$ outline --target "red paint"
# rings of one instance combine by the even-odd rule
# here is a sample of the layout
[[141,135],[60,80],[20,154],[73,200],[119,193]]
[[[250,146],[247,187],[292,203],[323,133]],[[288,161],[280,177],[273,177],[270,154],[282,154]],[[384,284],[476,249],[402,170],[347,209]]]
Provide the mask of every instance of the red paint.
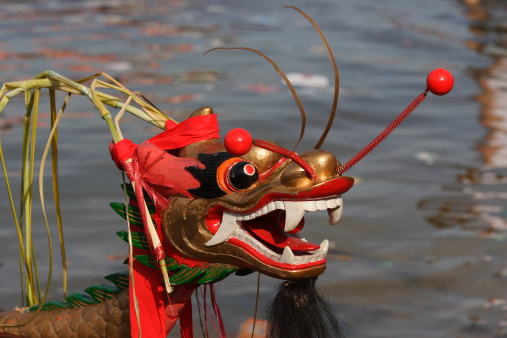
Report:
[[454,83],[453,75],[447,70],[441,68],[437,68],[432,71],[428,74],[427,81],[427,87],[430,92],[434,94],[439,96],[444,95],[448,93],[452,90]]
[[289,271],[301,270],[326,264],[327,260],[325,259],[319,260],[314,262],[299,264],[287,264],[278,262],[260,254],[257,249],[256,249],[244,242],[236,238],[233,237],[228,240],[228,242],[237,246],[248,252],[248,253],[256,258],[260,261],[268,265],[274,266],[274,267]]
[[278,224],[271,224],[262,219],[256,219],[247,222],[243,222],[243,228],[247,229],[249,233],[261,241],[268,245],[282,250],[287,246],[293,251],[309,251],[318,250],[320,246],[312,243],[306,242],[296,237],[287,235]]
[[255,174],[256,169],[255,168],[252,164],[247,164],[244,168],[245,175],[246,174],[250,176],[253,176],[251,175]]
[[228,152],[235,156],[241,156],[247,153],[251,149],[252,143],[252,138],[250,134],[247,130],[240,128],[231,129],[227,134],[224,139],[224,145]]

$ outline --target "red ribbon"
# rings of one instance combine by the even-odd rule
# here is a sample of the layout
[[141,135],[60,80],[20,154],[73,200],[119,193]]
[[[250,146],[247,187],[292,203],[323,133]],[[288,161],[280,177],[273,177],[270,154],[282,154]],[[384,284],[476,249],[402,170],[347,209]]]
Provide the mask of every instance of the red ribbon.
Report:
[[166,131],[163,132],[149,139],[148,142],[155,145],[164,150],[181,148],[199,141],[215,138],[219,138],[219,128],[216,114],[210,114],[208,115],[200,115],[188,118],[179,124],[177,124],[171,120],[166,120]]

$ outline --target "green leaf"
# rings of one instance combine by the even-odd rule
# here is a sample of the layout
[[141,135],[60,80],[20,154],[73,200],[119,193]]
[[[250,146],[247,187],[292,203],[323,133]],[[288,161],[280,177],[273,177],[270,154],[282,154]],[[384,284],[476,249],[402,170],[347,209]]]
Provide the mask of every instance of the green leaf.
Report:
[[129,284],[129,275],[127,271],[123,272],[120,272],[112,274],[105,276],[105,279],[111,282],[112,283],[121,290],[124,290],[128,288]]
[[[122,188],[130,199],[137,201],[137,199],[135,193],[131,184],[121,184]],[[156,211],[156,209],[152,201],[150,196],[145,192],[144,193],[144,198],[150,214],[154,214]]]
[[115,211],[124,219],[127,220],[127,216],[128,218],[130,223],[136,226],[143,227],[144,227],[142,220],[141,214],[139,210],[139,208],[128,205],[128,217],[126,211],[126,207],[124,203],[113,202],[109,204],[113,209]]
[[[61,301],[55,301],[57,300],[43,304],[41,310],[42,311],[46,311],[57,310],[66,309],[70,308],[70,306],[67,302]],[[35,312],[41,306],[39,305],[35,305],[31,307],[30,306],[29,312]]]
[[84,291],[96,300],[100,302],[113,298],[116,295],[122,291],[118,288],[118,287],[110,285],[102,284],[98,284],[100,285],[95,285],[87,288]]
[[[142,249],[150,249],[150,245],[149,244],[145,233],[139,232],[131,232],[132,240],[132,245],[135,247]],[[121,230],[123,231],[118,231],[116,232],[118,236],[128,243],[129,242],[129,238],[128,231]]]
[[141,263],[147,266],[152,268],[156,268],[156,263],[154,257],[150,255],[138,255],[134,256],[134,258]]
[[202,268],[196,267],[192,268],[186,265],[181,265],[179,271],[174,274],[175,275],[170,276],[170,283],[176,285],[189,283],[199,278],[204,272]]
[[65,298],[65,300],[69,305],[71,308],[75,308],[82,307],[89,305],[97,304],[100,302],[88,295],[80,293],[73,293]]
[[237,270],[238,269],[234,267],[222,266],[215,265],[206,269],[205,274],[198,282],[200,284],[214,283],[218,282],[222,280]]

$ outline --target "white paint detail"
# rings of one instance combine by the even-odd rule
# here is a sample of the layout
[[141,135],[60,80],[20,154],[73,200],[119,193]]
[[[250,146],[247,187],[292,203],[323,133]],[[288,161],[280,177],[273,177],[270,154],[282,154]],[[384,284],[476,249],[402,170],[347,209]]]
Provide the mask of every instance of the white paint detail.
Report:
[[223,212],[222,221],[220,227],[217,232],[212,238],[212,239],[205,243],[206,246],[211,246],[219,244],[226,242],[230,238],[231,238],[233,234],[236,230],[240,228],[240,222],[235,215],[227,212]]
[[279,261],[282,263],[290,264],[294,261],[295,257],[290,247],[286,246],[284,249],[283,253]]
[[304,201],[273,201],[259,209],[254,211],[249,214],[243,214],[228,212],[223,213],[222,221],[220,227],[217,232],[205,245],[212,246],[227,242],[232,237],[236,238],[254,248],[262,255],[282,264],[298,265],[315,262],[324,259],[329,249],[329,242],[327,239],[322,242],[319,249],[304,254],[300,253],[296,254],[287,246],[281,255],[265,246],[265,245],[241,228],[241,222],[251,220],[265,215],[276,210],[286,210],[286,222],[284,226],[285,232],[293,230],[301,221],[306,211],[327,210],[329,215],[329,220],[331,224],[336,224],[341,217],[343,204],[341,196],[336,196],[327,199]]
[[341,198],[340,198],[338,202],[338,205],[334,208],[328,208],[329,222],[333,225],[338,223],[342,216],[343,206],[343,202]]
[[299,202],[285,201],[284,204],[286,212],[285,213],[285,220],[284,231],[289,232],[296,228],[301,221],[305,213],[305,202]]
[[304,207],[306,211],[312,212],[318,210],[317,202],[312,200],[308,201],[304,201]]

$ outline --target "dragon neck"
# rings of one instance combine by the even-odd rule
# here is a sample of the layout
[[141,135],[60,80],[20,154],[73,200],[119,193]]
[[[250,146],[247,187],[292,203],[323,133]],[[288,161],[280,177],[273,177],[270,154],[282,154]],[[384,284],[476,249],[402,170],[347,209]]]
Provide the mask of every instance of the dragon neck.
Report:
[[[130,318],[129,298],[132,296],[129,287],[130,280],[128,271],[111,274],[104,278],[112,284],[99,284],[86,288],[83,293],[73,293],[60,300],[56,300],[32,307],[25,312],[13,311],[0,314],[0,334],[25,335],[37,337],[44,336],[37,328],[43,325],[56,336],[65,330],[65,337],[89,336],[100,335],[100,326],[110,332],[116,332],[118,336],[130,336],[131,323]],[[212,264],[204,262],[194,261],[179,256],[163,237],[161,217],[163,210],[154,206],[150,199],[146,198],[148,208],[157,230],[163,241],[166,254],[166,263],[170,276],[170,280],[173,290],[170,295],[161,297],[164,303],[165,325],[167,332],[171,331],[178,320],[190,322],[186,327],[191,331],[191,296],[200,285],[218,282],[238,269],[232,266]],[[127,184],[122,187],[129,198],[129,203],[110,203],[111,207],[124,219],[128,219],[134,258],[151,277],[161,278],[143,227],[141,215],[131,186]],[[116,233],[122,239],[129,243],[129,231],[121,230]],[[80,331],[84,326],[89,327],[88,332]],[[104,323],[104,317],[100,313],[109,313]],[[93,312],[98,315],[88,315]],[[124,263],[128,265],[128,258]]]

